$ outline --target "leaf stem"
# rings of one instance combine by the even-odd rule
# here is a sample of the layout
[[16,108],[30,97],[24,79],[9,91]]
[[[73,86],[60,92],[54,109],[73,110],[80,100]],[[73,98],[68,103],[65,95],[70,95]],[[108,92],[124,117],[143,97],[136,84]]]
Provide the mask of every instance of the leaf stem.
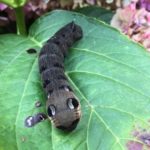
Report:
[[26,33],[25,19],[24,16],[23,7],[18,7],[14,9],[15,11],[16,18],[17,30],[17,34],[22,35],[24,35],[25,37]]

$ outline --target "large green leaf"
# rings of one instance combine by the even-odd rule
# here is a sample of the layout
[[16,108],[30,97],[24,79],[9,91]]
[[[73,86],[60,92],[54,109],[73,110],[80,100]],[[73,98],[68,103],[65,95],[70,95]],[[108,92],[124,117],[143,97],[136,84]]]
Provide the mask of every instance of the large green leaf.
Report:
[[27,0],[0,0],[0,3],[4,3],[14,8],[22,6],[26,3]]
[[[79,14],[63,11],[55,11],[42,17],[35,22],[30,29],[29,33],[29,37],[23,37],[15,35],[1,35],[0,38],[0,150],[52,150],[87,150],[124,150],[135,141],[139,141],[140,146],[144,146],[146,142],[131,133],[137,132],[142,135],[144,131],[148,133],[150,113],[150,55],[140,46],[134,43],[121,34],[116,30],[107,25],[96,20],[97,19],[88,18]],[[66,74],[76,93],[80,99],[82,108],[82,118],[77,128],[72,133],[66,134],[59,131],[52,126],[48,120],[41,123],[32,128],[25,128],[24,121],[27,116],[35,114],[38,112],[45,112],[45,102],[46,102],[42,88],[37,64],[38,54],[29,54],[25,51],[32,47],[39,51],[43,43],[50,37],[60,28],[73,20],[82,27],[84,34],[83,39],[74,44],[69,51],[69,55],[66,59],[65,63],[66,69]],[[42,103],[42,108],[35,108],[35,103],[39,99]]]

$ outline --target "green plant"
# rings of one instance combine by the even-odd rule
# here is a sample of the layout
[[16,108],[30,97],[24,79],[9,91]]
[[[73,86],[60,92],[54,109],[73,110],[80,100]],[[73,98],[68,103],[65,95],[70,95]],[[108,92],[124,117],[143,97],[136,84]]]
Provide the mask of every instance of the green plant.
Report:
[[4,3],[13,8],[14,8],[16,17],[16,21],[17,23],[16,22],[17,26],[17,33],[22,35],[26,35],[26,30],[24,16],[23,7],[27,0],[0,0],[0,2]]
[[[77,13],[58,10],[60,11],[54,11],[43,16],[36,20],[30,28],[28,36],[12,34],[0,35],[0,122],[0,150],[35,150],[39,149],[46,150],[52,149],[63,150],[97,150],[118,150],[131,149],[134,145],[138,148],[148,149],[149,125],[149,119],[150,107],[149,103],[150,97],[150,76],[150,55],[144,48],[130,40],[115,29],[104,23],[96,19],[90,18]],[[82,112],[82,118],[76,130],[68,134],[64,133],[52,127],[48,119],[32,128],[26,128],[24,124],[25,118],[38,112],[45,112],[45,99],[39,76],[37,60],[40,49],[45,41],[49,38],[60,28],[73,20],[82,27],[84,35],[82,40],[76,43],[69,51],[69,55],[65,61],[66,74],[81,102]],[[31,48],[35,48],[38,53],[30,54],[26,51]],[[34,106],[37,100],[41,101],[43,107],[37,108]],[[142,138],[146,136],[148,138]]]

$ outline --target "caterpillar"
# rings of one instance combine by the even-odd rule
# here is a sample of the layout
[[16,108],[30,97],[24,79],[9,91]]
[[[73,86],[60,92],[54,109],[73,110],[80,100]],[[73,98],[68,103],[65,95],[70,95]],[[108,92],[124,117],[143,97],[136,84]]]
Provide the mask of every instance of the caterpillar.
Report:
[[76,97],[72,89],[69,84],[64,72],[64,59],[68,53],[68,50],[73,44],[75,42],[82,38],[83,34],[81,27],[73,22],[72,22],[70,23],[69,23],[63,27],[58,31],[49,39],[48,40],[41,49],[41,50],[39,54],[39,70],[43,84],[43,87],[45,92],[47,96],[46,106],[46,110],[49,118],[56,128],[60,129],[64,131],[71,131],[75,129],[79,121],[81,116],[81,112],[79,100]]

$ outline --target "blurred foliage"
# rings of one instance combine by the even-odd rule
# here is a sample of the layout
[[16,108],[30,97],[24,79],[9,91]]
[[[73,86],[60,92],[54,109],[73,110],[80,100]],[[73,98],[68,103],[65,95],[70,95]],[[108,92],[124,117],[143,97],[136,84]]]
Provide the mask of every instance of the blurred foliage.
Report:
[[15,8],[20,7],[25,5],[23,4],[25,4],[27,0],[0,0],[0,2],[4,3],[11,7]]
[[[47,12],[51,11],[52,10],[62,8],[60,9],[70,10],[74,9],[81,8],[88,6],[94,5],[102,7],[113,10],[117,9],[116,8],[121,6],[121,0],[79,0],[28,0],[28,1],[25,5],[26,0],[0,0],[0,2],[4,2],[2,3],[0,3],[0,33],[12,32],[16,32],[15,27],[15,13],[13,9],[11,8],[19,7],[25,4],[24,8],[26,24],[27,28],[29,28],[29,27],[34,21],[36,19]],[[7,7],[10,6],[12,7]]]

